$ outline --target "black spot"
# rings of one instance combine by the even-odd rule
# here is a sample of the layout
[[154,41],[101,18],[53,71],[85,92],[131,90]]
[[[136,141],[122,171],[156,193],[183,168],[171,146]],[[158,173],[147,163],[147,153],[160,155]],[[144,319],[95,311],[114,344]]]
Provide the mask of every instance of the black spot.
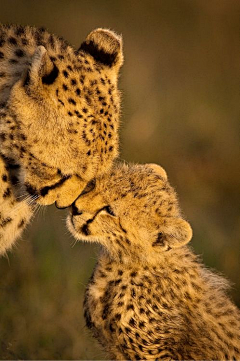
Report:
[[116,321],[119,321],[121,318],[121,314],[119,313],[118,312],[115,316]]
[[67,66],[68,70],[73,71],[72,67],[69,65]]
[[80,111],[76,110],[74,111],[76,115],[80,118],[82,118],[82,115],[78,112]]
[[111,322],[109,325],[109,329],[112,334],[115,330],[113,323]]
[[3,182],[7,182],[8,178],[6,174],[3,174],[2,177]]
[[78,88],[77,87],[76,91],[75,91],[77,96],[79,96],[81,93],[80,89]]
[[17,64],[18,62],[18,60],[14,59],[10,59],[9,62],[11,64]]
[[68,78],[69,75],[67,71],[65,70],[63,70],[63,74],[65,78]]
[[21,58],[21,57],[25,56],[25,52],[21,49],[17,49],[16,51],[15,49],[15,54],[16,56]]
[[125,327],[125,331],[128,335],[129,334],[131,333],[131,329],[129,327]]
[[48,74],[43,76],[42,79],[42,83],[48,85],[49,85],[53,84],[58,76],[59,72],[59,71],[58,67],[54,64],[53,63],[53,68],[51,72]]
[[145,327],[145,322],[144,321],[140,321],[139,324],[139,328],[141,328],[141,329]]
[[132,317],[129,322],[129,325],[134,327],[136,323],[134,319]]
[[62,85],[64,91],[67,91],[68,90],[68,86],[65,84]]
[[3,198],[7,198],[10,197],[11,193],[11,192],[10,188],[7,188],[3,194]]
[[8,217],[4,219],[3,219],[0,224],[1,227],[5,227],[7,224],[12,222],[12,218]]
[[77,84],[76,80],[75,79],[71,79],[71,83],[73,86]]
[[108,303],[104,308],[102,314],[102,318],[104,321],[107,317],[109,313],[109,309],[110,307]]
[[70,98],[69,97],[68,102],[71,104],[76,105],[76,101],[74,99]]
[[156,321],[155,318],[149,318],[149,323],[154,323]]
[[8,42],[13,45],[17,45],[17,41],[16,38],[12,37],[10,37],[9,39],[8,37]]
[[0,78],[2,78],[6,76],[6,73],[4,72],[0,72]]
[[6,139],[6,134],[4,133],[0,133],[0,139],[4,142]]
[[127,310],[134,310],[134,308],[133,304],[128,304],[127,306]]
[[4,53],[0,51],[0,59],[3,59],[4,57]]
[[20,148],[21,153],[25,153],[26,151],[26,150],[22,145]]
[[58,102],[62,105],[64,106],[65,105],[63,101],[59,99],[58,98]]
[[122,281],[122,279],[120,278],[116,280],[115,281],[115,285],[117,285],[121,283]]

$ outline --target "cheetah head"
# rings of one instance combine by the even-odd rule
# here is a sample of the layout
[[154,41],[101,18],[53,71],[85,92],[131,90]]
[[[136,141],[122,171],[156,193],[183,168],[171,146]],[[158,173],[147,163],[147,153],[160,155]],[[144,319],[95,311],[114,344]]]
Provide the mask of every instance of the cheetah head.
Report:
[[67,220],[67,224],[69,229],[76,238],[80,240],[99,242],[111,253],[117,255],[119,251],[125,254],[151,255],[168,251],[169,249],[180,247],[189,242],[192,236],[192,231],[190,225],[182,218],[177,201],[176,194],[167,179],[166,173],[161,166],[151,164],[145,165],[133,165],[131,166],[123,165],[115,167],[109,174],[104,175],[97,180],[95,185],[91,184],[85,189],[72,206],[71,212]]
[[123,61],[121,37],[109,30],[103,29],[98,29],[90,33],[77,51],[66,45],[53,44],[51,49],[41,45],[37,47],[27,70],[20,80],[13,86],[7,106],[14,120],[14,126],[5,131],[11,134],[11,143],[5,155],[21,161],[21,178],[29,193],[36,196],[40,204],[49,204],[56,202],[59,207],[65,207],[71,204],[90,180],[102,174],[110,168],[114,159],[118,154],[118,131],[120,104],[120,95],[117,87],[119,70]]

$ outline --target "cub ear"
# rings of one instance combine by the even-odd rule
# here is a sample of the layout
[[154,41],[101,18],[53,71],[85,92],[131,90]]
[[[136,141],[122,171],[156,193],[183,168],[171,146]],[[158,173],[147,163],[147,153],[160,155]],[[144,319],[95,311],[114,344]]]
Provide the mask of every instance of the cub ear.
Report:
[[89,54],[98,62],[110,68],[114,68],[118,71],[123,63],[122,42],[122,37],[118,35],[114,32],[107,29],[98,28],[90,33],[85,40],[81,45],[78,51],[83,51]]
[[40,83],[48,85],[53,84],[56,79],[58,75],[59,71],[57,67],[50,59],[46,49],[42,46],[38,46],[32,58],[32,61],[23,81],[23,85],[24,87],[40,85],[38,84]]
[[181,247],[186,244],[191,240],[192,236],[192,229],[188,222],[180,218],[171,217],[168,219],[164,219],[164,222],[160,229],[161,230],[152,244],[153,247],[155,247],[161,251],[166,251],[175,248]]
[[154,172],[155,173],[159,175],[164,179],[167,180],[167,174],[165,170],[159,165],[151,163],[150,164],[146,164],[148,168],[152,169]]

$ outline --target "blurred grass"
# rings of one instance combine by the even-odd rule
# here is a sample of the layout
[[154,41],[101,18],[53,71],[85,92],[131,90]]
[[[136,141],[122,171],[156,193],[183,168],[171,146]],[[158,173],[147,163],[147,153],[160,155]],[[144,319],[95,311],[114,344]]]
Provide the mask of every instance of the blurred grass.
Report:
[[[182,208],[194,230],[192,245],[197,253],[201,254],[205,263],[226,275],[234,285],[231,294],[236,303],[240,306],[240,268],[239,264],[240,246],[239,238],[240,230],[240,100],[240,2],[236,0],[185,0],[117,1],[43,0],[39,2],[27,0],[0,2],[1,21],[5,22],[46,26],[50,31],[63,36],[77,47],[88,33],[96,27],[109,27],[123,34],[125,59],[120,84],[123,94],[123,111],[121,133],[121,158],[131,162],[155,162],[164,166],[168,173],[171,183],[176,187]],[[65,212],[49,207],[35,219],[13,253],[9,254],[9,260],[0,258],[0,359],[104,359],[105,355],[92,339],[84,325],[82,310],[83,293],[95,261],[97,251],[95,246],[77,244],[71,248],[73,240],[67,233],[63,220]]]

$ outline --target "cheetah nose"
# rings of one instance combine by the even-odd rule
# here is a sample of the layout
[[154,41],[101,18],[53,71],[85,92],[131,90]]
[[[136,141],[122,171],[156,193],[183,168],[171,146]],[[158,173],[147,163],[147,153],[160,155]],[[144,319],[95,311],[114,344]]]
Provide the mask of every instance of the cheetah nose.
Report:
[[80,215],[83,213],[83,212],[79,210],[75,204],[73,202],[72,207],[72,214],[73,216]]

